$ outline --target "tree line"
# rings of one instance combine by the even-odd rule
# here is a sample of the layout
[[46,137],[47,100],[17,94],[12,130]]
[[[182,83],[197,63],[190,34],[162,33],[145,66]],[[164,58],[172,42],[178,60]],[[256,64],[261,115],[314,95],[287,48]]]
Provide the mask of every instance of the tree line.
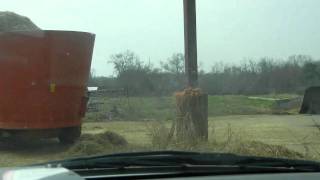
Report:
[[[199,85],[206,93],[219,95],[228,94],[242,94],[246,95],[276,93],[302,93],[307,87],[320,85],[320,60],[313,59],[310,55],[293,55],[285,59],[277,59],[269,57],[264,57],[256,60],[250,59],[244,60],[239,64],[233,65],[222,63],[215,63],[210,72],[205,72],[199,69]],[[157,96],[170,95],[185,88],[186,83],[184,65],[184,55],[181,53],[176,53],[164,61],[160,62],[160,67],[156,67],[150,62],[146,63],[141,60],[138,55],[131,51],[127,51],[115,54],[111,56],[108,62],[114,66],[115,76],[109,77],[97,77],[91,74],[89,81],[89,86],[97,86],[103,89],[110,89],[125,88],[129,90],[130,95],[135,96]]]

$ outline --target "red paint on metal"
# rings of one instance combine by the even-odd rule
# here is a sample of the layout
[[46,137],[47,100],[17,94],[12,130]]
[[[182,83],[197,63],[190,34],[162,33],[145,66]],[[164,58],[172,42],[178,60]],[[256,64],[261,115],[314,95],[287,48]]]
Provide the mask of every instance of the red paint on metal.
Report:
[[0,129],[36,129],[57,128],[75,126],[81,125],[81,118],[83,115],[83,107],[90,69],[95,35],[83,32],[61,31],[31,31],[29,32],[10,32],[0,33]]

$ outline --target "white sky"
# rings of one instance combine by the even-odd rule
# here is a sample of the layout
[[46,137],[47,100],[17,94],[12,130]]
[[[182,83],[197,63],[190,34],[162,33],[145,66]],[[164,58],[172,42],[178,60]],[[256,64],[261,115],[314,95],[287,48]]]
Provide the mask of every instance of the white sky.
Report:
[[[117,53],[129,49],[139,54],[142,60],[149,60],[158,66],[160,60],[166,60],[172,53],[183,52],[183,8],[182,0],[49,0],[0,0],[0,11],[12,11],[28,17],[42,29],[88,31],[96,34],[96,40],[92,65],[98,75],[113,75],[113,65],[107,63],[111,54]],[[320,58],[320,0],[197,0],[198,42],[198,59],[205,70],[210,70],[212,65],[216,62],[223,61],[227,63],[236,63],[245,58],[255,58],[267,56],[283,58],[293,54],[307,54],[316,58]]]

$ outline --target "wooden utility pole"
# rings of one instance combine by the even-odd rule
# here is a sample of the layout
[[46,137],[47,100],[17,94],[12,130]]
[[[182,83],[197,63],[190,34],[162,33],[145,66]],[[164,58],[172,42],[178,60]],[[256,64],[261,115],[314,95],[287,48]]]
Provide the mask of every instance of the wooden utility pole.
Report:
[[184,5],[184,27],[185,49],[185,70],[187,77],[187,82],[189,87],[193,87],[193,88],[198,86],[198,80],[197,59],[197,47],[196,26],[196,4],[195,0],[185,0],[183,1]]
[[180,141],[190,142],[191,141],[196,142],[199,140],[205,141],[208,140],[208,95],[204,93],[198,88],[197,52],[196,24],[196,5],[195,0],[184,0],[184,21],[185,43],[185,70],[187,78],[187,87],[184,91],[176,93],[176,109],[177,113],[176,122],[176,131],[177,139]]

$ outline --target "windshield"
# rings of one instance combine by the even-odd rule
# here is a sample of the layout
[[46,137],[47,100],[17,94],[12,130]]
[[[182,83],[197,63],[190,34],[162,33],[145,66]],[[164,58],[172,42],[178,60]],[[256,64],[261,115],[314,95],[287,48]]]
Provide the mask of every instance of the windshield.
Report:
[[318,44],[320,40],[319,10],[320,2],[313,0],[199,0],[193,1],[173,0],[116,0],[48,1],[34,0],[24,1],[13,0],[0,3],[0,166],[19,166],[76,157],[119,153],[175,150],[179,151],[215,153],[232,153],[240,155],[309,160],[318,161],[320,157],[320,100],[320,53]]

